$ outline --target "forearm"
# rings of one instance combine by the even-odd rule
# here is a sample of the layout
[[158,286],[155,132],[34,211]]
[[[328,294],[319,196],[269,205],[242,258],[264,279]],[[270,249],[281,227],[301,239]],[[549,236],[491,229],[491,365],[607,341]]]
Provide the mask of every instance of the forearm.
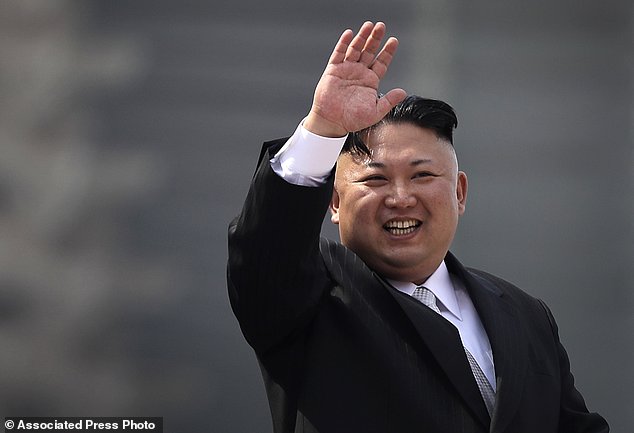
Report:
[[325,278],[319,254],[319,237],[321,226],[332,192],[331,180],[321,187],[307,187],[290,184],[275,174],[269,164],[270,151],[266,151],[263,155],[240,216],[232,222],[229,231],[229,254],[228,277],[231,302],[247,339],[254,347],[264,350],[298,326],[302,326],[321,297],[325,286]]

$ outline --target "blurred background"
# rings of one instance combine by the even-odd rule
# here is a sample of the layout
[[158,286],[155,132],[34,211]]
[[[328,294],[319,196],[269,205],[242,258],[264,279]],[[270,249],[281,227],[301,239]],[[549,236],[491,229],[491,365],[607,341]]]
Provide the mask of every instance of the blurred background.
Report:
[[[225,282],[226,228],[239,211],[263,140],[289,135],[308,111],[314,86],[342,29],[357,28],[363,20],[383,20],[402,44],[381,90],[399,86],[413,93],[448,100],[458,111],[459,124],[455,139],[460,161],[470,180],[469,204],[452,251],[465,263],[498,274],[548,302],[555,314],[580,388],[590,409],[604,414],[615,432],[632,432],[634,400],[634,5],[626,0],[472,2],[465,0],[240,1],[7,0],[0,7],[0,416],[164,416],[166,432],[269,433],[271,428],[267,403],[255,356],[244,341],[229,306]],[[336,231],[326,222],[324,234],[336,238]]]

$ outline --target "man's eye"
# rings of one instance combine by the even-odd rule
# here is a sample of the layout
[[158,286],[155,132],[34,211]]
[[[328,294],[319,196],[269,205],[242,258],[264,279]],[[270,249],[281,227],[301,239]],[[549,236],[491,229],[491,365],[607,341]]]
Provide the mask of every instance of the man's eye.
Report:
[[433,176],[433,174],[429,172],[419,172],[414,175],[413,178],[423,178]]
[[378,175],[373,175],[362,179],[362,182],[369,183],[376,183],[383,182],[387,180],[384,176]]

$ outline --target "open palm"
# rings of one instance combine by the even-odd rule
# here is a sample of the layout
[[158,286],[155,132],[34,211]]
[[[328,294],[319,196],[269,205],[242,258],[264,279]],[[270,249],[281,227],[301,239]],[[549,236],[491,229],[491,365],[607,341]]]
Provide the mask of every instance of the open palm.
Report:
[[350,132],[357,131],[377,123],[390,109],[403,100],[407,93],[401,89],[392,89],[381,98],[377,97],[379,83],[387,71],[398,45],[396,38],[389,38],[379,53],[380,43],[385,34],[385,24],[365,22],[355,37],[351,30],[346,30],[341,36],[330,58],[327,66],[316,88],[311,111],[304,124],[307,129],[320,135],[329,136],[342,136]]

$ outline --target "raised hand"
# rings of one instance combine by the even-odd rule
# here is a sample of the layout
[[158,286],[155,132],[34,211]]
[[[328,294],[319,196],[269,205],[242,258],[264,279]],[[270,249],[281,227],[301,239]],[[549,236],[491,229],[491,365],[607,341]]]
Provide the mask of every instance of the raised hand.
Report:
[[390,36],[381,49],[381,41],[385,35],[385,24],[381,22],[365,22],[356,35],[349,29],[343,32],[330,57],[328,64],[317,85],[311,110],[304,123],[304,127],[315,134],[330,137],[341,137],[350,132],[358,131],[377,123],[397,104],[405,98],[406,92],[401,89],[392,89],[379,99],[377,95],[379,83],[387,71],[398,46],[398,40]]

